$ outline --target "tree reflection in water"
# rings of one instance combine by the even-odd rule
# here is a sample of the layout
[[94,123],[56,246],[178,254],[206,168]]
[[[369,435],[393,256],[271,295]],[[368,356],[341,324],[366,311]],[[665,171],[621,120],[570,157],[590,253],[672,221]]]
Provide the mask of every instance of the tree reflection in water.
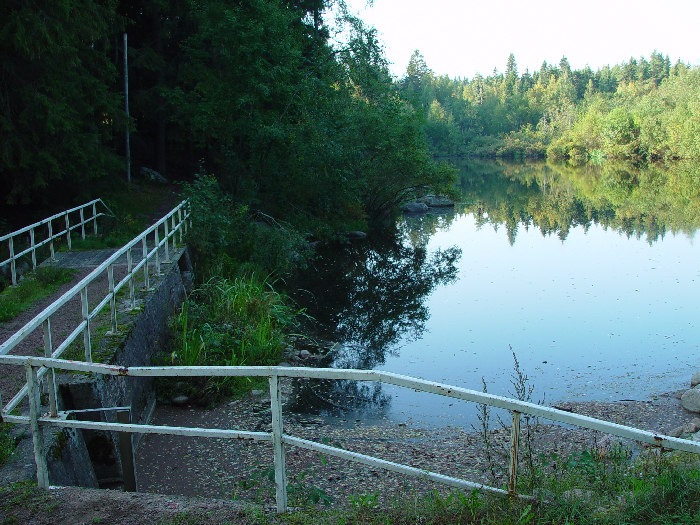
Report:
[[[461,257],[461,250],[454,248],[429,252],[426,246],[429,236],[411,235],[414,231],[425,230],[425,221],[430,221],[436,229],[445,218],[427,216],[406,221],[400,221],[396,229],[380,237],[374,237],[370,240],[340,247],[334,246],[321,253],[313,269],[300,276],[295,284],[297,300],[316,321],[324,337],[339,343],[319,365],[340,368],[372,369],[383,364],[388,353],[398,353],[397,341],[419,338],[430,315],[424,301],[436,286],[454,281],[457,275],[456,261]],[[363,409],[382,410],[388,407],[390,400],[379,384],[348,381],[331,381],[305,380],[296,382],[290,408],[294,411],[320,413]]]

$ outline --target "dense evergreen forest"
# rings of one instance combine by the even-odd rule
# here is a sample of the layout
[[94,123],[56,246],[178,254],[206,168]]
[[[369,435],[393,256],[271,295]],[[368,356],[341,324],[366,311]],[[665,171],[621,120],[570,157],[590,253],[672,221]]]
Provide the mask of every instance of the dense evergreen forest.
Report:
[[[384,214],[394,206],[425,187],[444,188],[452,184],[453,170],[431,160],[424,138],[420,115],[400,96],[373,30],[367,29],[336,0],[6,0],[0,5],[2,58],[0,62],[0,130],[0,191],[5,218],[25,206],[56,208],[95,195],[95,189],[125,178],[125,126],[130,128],[134,172],[145,166],[173,179],[191,180],[194,173],[215,175],[218,187],[232,203],[288,221],[302,231],[321,233],[346,228]],[[123,32],[128,33],[130,120],[125,116],[123,88]]]
[[[365,225],[419,192],[450,188],[454,171],[431,158],[436,155],[546,156],[580,163],[610,157],[639,161],[700,157],[700,70],[657,54],[593,72],[590,68],[573,71],[564,57],[557,66],[544,63],[539,71],[519,73],[514,55],[509,56],[505,72],[466,80],[434,75],[417,50],[401,80],[392,78],[375,31],[350,14],[341,0],[7,0],[0,5],[2,60],[0,64],[0,188],[2,217],[13,217],[28,209],[56,209],[96,195],[125,179],[125,130],[130,129],[134,176],[145,166],[171,179],[192,181],[194,174],[214,175],[216,183],[199,185],[224,194],[228,205],[287,221],[295,230],[323,235]],[[124,32],[129,41],[130,118],[124,110]]]
[[512,53],[507,60],[505,74],[496,70],[487,77],[477,76],[469,80],[435,76],[420,53],[416,51],[411,58],[405,76],[400,82],[401,92],[423,116],[428,140],[433,153],[439,155],[465,155],[504,157],[544,157],[564,159],[579,163],[606,158],[628,159],[636,162],[700,157],[700,69],[678,62],[672,65],[669,57],[655,51],[648,60],[642,57],[612,67],[606,66],[594,72],[589,67],[574,71],[564,56],[556,66],[543,62],[540,71],[519,73],[515,57]]

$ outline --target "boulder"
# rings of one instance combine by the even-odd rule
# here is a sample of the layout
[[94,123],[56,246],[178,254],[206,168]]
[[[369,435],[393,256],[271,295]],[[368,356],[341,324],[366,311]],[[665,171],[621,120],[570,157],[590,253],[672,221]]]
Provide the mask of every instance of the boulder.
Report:
[[365,232],[359,231],[349,231],[346,233],[346,237],[350,240],[361,240],[367,238],[367,234]]
[[141,175],[146,179],[151,181],[160,183],[165,184],[169,181],[161,174],[155,170],[145,167],[141,167],[140,170]]
[[692,375],[691,380],[691,385],[690,383],[691,388],[696,387],[694,386],[700,385],[700,371],[697,372]]
[[697,386],[686,391],[681,397],[681,405],[687,410],[700,413],[700,387]]
[[417,199],[417,202],[426,204],[429,207],[452,207],[455,205],[454,201],[443,196],[438,196],[430,194]]
[[184,395],[176,395],[178,396],[174,396],[171,400],[172,404],[176,406],[185,406],[190,401],[188,396]]
[[402,209],[405,213],[414,214],[426,213],[428,210],[428,206],[424,203],[410,202],[403,205]]

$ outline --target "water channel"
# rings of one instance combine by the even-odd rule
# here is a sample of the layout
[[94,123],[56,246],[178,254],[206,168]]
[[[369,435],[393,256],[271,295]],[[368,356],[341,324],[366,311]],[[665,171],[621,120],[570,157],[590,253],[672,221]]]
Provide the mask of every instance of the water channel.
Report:
[[[513,394],[514,353],[533,388],[533,401],[645,399],[684,387],[693,371],[700,368],[700,247],[695,239],[700,223],[700,177],[697,165],[687,164],[641,169],[615,164],[577,168],[540,163],[459,162],[459,200],[454,210],[399,218],[393,231],[323,253],[297,284],[296,298],[338,344],[320,365],[385,370],[481,391],[482,378],[491,394]],[[469,425],[475,422],[476,408],[436,396],[375,384],[317,382],[303,385],[294,410],[331,416],[403,422],[424,426]]]

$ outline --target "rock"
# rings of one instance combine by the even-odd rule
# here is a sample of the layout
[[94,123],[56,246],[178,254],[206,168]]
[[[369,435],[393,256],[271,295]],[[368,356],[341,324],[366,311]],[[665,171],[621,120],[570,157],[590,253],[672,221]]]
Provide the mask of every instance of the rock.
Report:
[[293,366],[289,363],[284,361],[278,364],[278,366],[283,367],[289,367]]
[[251,392],[251,396],[255,397],[259,397],[263,395],[264,393],[264,391],[259,389],[253,389]]
[[300,351],[299,356],[302,359],[308,359],[310,356],[311,358],[311,354],[307,349],[306,351],[305,349]]
[[689,433],[694,433],[700,431],[700,418],[694,418],[685,426],[692,430],[689,430]]
[[595,492],[588,490],[576,488],[565,491],[562,494],[562,498],[566,500],[570,500],[589,501],[593,498]]
[[424,203],[411,202],[403,205],[402,209],[405,213],[414,214],[426,213],[428,210],[428,206]]
[[700,432],[696,432],[695,434],[690,437],[691,440],[696,442],[700,442]]
[[438,196],[430,194],[420,198],[416,202],[425,204],[429,207],[452,207],[456,204],[451,200],[443,196]]
[[700,413],[700,387],[695,387],[686,391],[681,397],[681,405],[687,410]]
[[556,500],[556,496],[553,492],[546,489],[539,488],[535,488],[532,492],[532,496],[537,500],[543,502],[550,502]]
[[683,425],[674,428],[666,433],[667,436],[677,438],[681,437],[684,431],[685,425]]
[[178,396],[174,396],[171,400],[172,404],[176,406],[182,406],[186,405],[189,401],[189,397],[185,395],[176,395]]
[[700,370],[692,375],[690,384],[691,388],[700,385]]
[[349,231],[346,233],[346,237],[350,240],[359,240],[366,239],[368,235],[364,232],[360,231]]
[[166,184],[169,182],[163,175],[156,171],[146,167],[141,167],[140,170],[141,175],[146,179],[155,182]]

